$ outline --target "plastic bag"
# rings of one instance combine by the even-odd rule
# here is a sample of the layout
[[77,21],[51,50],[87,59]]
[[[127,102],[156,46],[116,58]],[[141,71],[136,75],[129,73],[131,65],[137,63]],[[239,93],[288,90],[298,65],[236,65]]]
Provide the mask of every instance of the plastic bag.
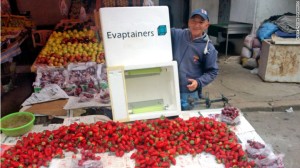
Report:
[[254,160],[258,168],[284,168],[283,159],[284,155],[283,154],[275,155],[273,152],[272,146],[268,144],[264,144],[256,141],[248,140],[246,146],[246,151],[248,158]]
[[226,123],[230,125],[238,125],[240,122],[240,117],[239,116],[233,119],[229,117],[222,115],[221,116],[221,121]]
[[284,168],[283,157],[285,156],[282,154],[276,155],[273,153],[269,155],[266,158],[262,159],[257,158],[256,157],[255,162],[258,168]]
[[72,64],[74,63],[69,64],[68,69],[69,74],[68,77],[68,81],[66,89],[64,89],[66,93],[70,96],[80,96],[81,92],[86,92],[90,94],[96,94],[100,92],[99,84],[97,76],[98,72],[96,71],[100,70],[97,67],[95,62],[87,62],[89,63],[84,63]]
[[258,63],[257,63],[256,59],[252,58],[242,58],[242,65],[244,68],[252,70],[253,69],[258,67]]
[[99,95],[100,99],[100,102],[106,104],[108,104],[110,101],[110,96],[109,89],[107,88],[105,89],[101,89],[100,92],[100,97]]
[[80,103],[83,102],[87,102],[93,99],[94,98],[94,94],[86,92],[81,92],[79,96],[79,98],[80,98],[78,102]]
[[72,163],[71,167],[74,168],[103,168],[103,163],[99,160],[88,160],[81,163],[83,164],[79,163],[81,161],[77,159],[73,159],[71,165]]
[[62,16],[67,16],[68,14],[68,8],[66,3],[65,0],[61,0],[59,4],[59,6],[60,12]]
[[252,54],[252,58],[256,59],[257,58],[260,56],[260,50],[261,52],[260,48],[253,48],[252,51],[253,51]]
[[248,140],[246,146],[246,152],[249,158],[255,159],[258,158],[266,158],[271,152],[272,154],[272,150],[271,146],[262,144],[262,143],[255,141]]
[[238,108],[234,107],[224,107],[221,112],[221,121],[226,123],[230,125],[238,125],[240,122],[240,110]]
[[252,54],[252,52],[249,48],[245,47],[243,47],[241,52],[241,56],[247,58],[251,58]]
[[244,46],[250,49],[252,49],[252,45],[255,38],[255,36],[253,35],[247,35],[244,40]]
[[144,0],[143,5],[144,6],[154,6],[154,3],[150,0]]
[[42,89],[43,88],[47,85],[52,84],[57,84],[60,88],[64,88],[66,86],[68,78],[68,71],[63,68],[50,67],[46,66],[47,67],[38,67],[37,71],[37,75],[34,83],[33,84],[35,90],[40,90],[36,88],[38,88]]
[[92,62],[88,62],[88,63],[69,64],[68,68],[69,74],[69,81],[68,79],[69,84],[73,84],[80,85],[85,84],[87,85],[91,83],[91,82],[96,83],[97,83],[97,68],[96,63]]
[[82,6],[81,5],[80,12],[80,16],[79,17],[80,21],[85,22],[87,18],[86,12],[84,7]]
[[274,25],[276,24],[269,22],[264,23],[260,28],[259,28],[257,32],[257,36],[261,41],[265,39],[270,39],[272,34],[278,30],[278,26]]
[[261,48],[261,43],[257,37],[253,39],[252,48]]

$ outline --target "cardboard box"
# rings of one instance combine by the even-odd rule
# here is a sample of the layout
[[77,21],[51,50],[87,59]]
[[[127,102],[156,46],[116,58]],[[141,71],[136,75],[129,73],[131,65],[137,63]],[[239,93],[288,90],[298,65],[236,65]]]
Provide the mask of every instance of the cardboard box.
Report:
[[262,48],[260,58],[258,75],[265,81],[272,82],[300,82],[300,45],[294,44],[296,45],[284,45],[272,44],[268,41],[264,40],[262,43]]
[[31,107],[25,110],[25,111],[30,112],[37,114],[47,115],[54,116],[67,116],[67,111],[63,109],[64,105],[66,104],[68,100],[66,99],[62,99],[64,100],[57,100],[49,102],[41,103],[32,105]]

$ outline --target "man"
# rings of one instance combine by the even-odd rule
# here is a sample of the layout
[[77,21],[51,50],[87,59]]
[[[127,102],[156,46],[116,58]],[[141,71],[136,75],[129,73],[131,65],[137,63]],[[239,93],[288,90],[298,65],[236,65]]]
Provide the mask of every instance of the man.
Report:
[[202,95],[202,88],[213,81],[216,77],[218,73],[217,56],[218,53],[210,41],[208,36],[205,32],[209,26],[209,18],[206,10],[202,9],[197,9],[192,12],[188,22],[188,29],[178,29],[172,28],[171,31],[172,42],[173,58],[177,61],[179,74],[180,93],[182,110],[190,110],[191,108],[190,104],[191,100],[198,100]]

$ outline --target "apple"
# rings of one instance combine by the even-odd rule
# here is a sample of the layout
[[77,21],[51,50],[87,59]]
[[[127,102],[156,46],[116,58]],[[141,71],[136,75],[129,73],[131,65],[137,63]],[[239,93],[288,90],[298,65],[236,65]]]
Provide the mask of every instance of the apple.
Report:
[[88,60],[86,56],[83,56],[82,59],[83,62],[87,62]]
[[76,55],[75,57],[77,61],[81,61],[82,59],[80,55]]

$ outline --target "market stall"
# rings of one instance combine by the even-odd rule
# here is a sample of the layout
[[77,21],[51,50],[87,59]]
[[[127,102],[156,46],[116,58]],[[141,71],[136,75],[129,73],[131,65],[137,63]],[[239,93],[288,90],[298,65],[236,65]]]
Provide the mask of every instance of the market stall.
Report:
[[16,64],[14,60],[15,57],[20,55],[22,52],[21,45],[24,44],[24,41],[27,40],[30,35],[31,32],[34,27],[34,25],[33,21],[23,16],[7,14],[3,14],[5,15],[1,15],[1,59],[0,57],[1,63],[1,94],[8,92],[13,86],[14,85],[15,75]]
[[13,57],[14,57],[20,54],[21,52],[20,46],[29,35],[31,30],[34,26],[33,22],[25,17],[24,16],[10,15],[1,15],[1,21],[2,19],[1,26],[1,64],[7,62],[12,62]]
[[[35,125],[24,134],[9,134],[15,136],[7,136],[7,132],[10,128],[19,127],[14,119],[7,117],[1,119],[1,128],[4,133],[1,136],[1,166],[6,167],[105,167],[231,167],[249,167],[271,165],[282,167],[282,157],[276,155],[270,150],[251,125],[244,117],[241,111],[234,107],[226,107],[219,109],[181,111],[179,93],[177,63],[172,60],[169,18],[169,12],[167,7],[126,7],[122,8],[100,8],[100,14],[103,39],[99,38],[96,31],[79,23],[61,24],[51,35],[32,67],[37,74],[34,84],[35,92],[23,104],[25,111],[36,112],[43,111],[45,115],[63,115],[64,120],[62,124]],[[70,115],[74,109],[103,106],[111,107],[113,118],[97,115],[74,117]],[[31,126],[36,117],[29,117]],[[63,109],[69,111],[60,113],[54,111]],[[52,112],[50,106],[56,106]]]
[[[109,106],[109,97],[107,89],[106,69],[103,45],[99,35],[99,31],[92,20],[86,21],[85,22],[75,19],[62,19],[55,27],[42,50],[41,51],[31,67],[31,71],[37,74],[36,79],[33,85],[35,93],[23,103],[23,108],[38,114],[66,116],[73,112],[71,109],[79,109],[89,107]],[[44,89],[44,93],[48,93],[47,90],[52,90],[44,87],[50,84],[56,84],[61,92],[66,92],[67,96],[57,97],[47,97],[39,92]],[[52,110],[44,110],[49,108]],[[32,98],[36,96],[39,98]],[[57,100],[59,99],[66,99],[64,100]]]

